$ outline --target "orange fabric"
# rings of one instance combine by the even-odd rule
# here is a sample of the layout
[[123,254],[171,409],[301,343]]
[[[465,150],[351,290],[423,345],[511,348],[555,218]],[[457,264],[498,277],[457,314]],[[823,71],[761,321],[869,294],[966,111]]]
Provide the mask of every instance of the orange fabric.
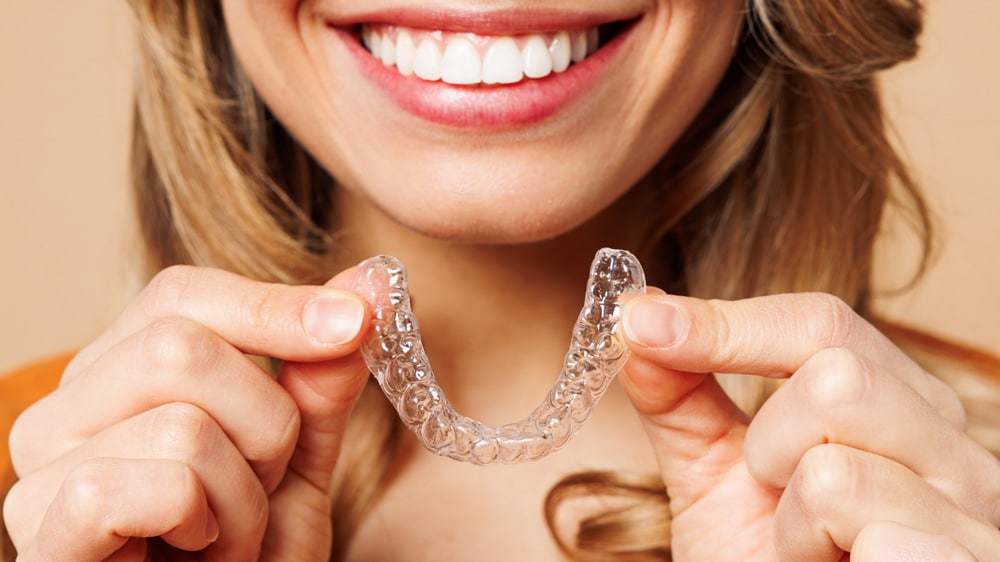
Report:
[[21,412],[57,387],[61,376],[74,354],[68,353],[49,358],[26,366],[4,375],[0,375],[0,435],[3,439],[0,443],[0,496],[13,483],[15,478],[11,462],[8,440],[9,434],[15,420]]

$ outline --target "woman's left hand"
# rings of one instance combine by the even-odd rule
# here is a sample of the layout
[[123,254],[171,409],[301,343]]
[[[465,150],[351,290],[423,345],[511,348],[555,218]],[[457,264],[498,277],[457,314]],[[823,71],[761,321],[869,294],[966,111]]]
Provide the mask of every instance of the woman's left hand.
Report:
[[[952,390],[921,368],[843,302],[825,294],[792,294],[730,302],[700,300],[651,292],[627,302],[623,314],[624,333],[633,352],[621,381],[643,418],[671,501],[673,559],[727,561],[772,560],[840,561],[867,562],[965,560],[1000,561],[1000,461],[966,435],[964,410]],[[788,378],[751,421],[729,399],[710,373],[734,373]]]

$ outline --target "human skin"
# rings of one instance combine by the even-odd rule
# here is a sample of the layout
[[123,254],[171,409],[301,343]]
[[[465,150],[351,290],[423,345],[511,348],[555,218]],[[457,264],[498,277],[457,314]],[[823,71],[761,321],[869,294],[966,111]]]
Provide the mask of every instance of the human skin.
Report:
[[[709,97],[733,54],[741,21],[741,3],[734,0],[639,1],[455,2],[422,3],[381,0],[361,4],[343,1],[223,2],[235,49],[264,100],[300,141],[348,190],[359,193],[391,221],[430,236],[467,242],[523,242],[549,238],[583,224],[636,183],[669,148]],[[366,77],[343,37],[334,31],[337,24],[372,20],[393,22],[406,7],[427,19],[443,11],[446,25],[466,28],[465,20],[511,21],[499,28],[511,34],[555,30],[587,20],[601,23],[641,16],[620,52],[591,89],[550,118],[524,125],[492,128],[437,126],[400,108]]]
[[[557,559],[537,509],[542,494],[559,476],[589,466],[660,473],[671,498],[675,560],[840,560],[849,549],[853,560],[990,560],[1000,549],[1000,470],[995,459],[964,435],[962,410],[953,394],[835,298],[822,295],[787,295],[737,302],[708,302],[651,291],[624,307],[624,333],[634,353],[625,372],[586,429],[560,453],[533,465],[486,470],[442,460],[405,445],[397,476],[357,534],[349,555],[378,559]],[[556,20],[583,12],[596,17],[641,16],[605,77],[561,110],[539,121],[508,128],[443,126],[403,111],[371,84],[329,22],[351,20],[362,2],[224,1],[235,50],[268,106],[338,181],[338,222],[352,257],[390,252],[407,264],[423,333],[446,390],[458,408],[492,423],[510,421],[538,400],[555,375],[593,251],[603,245],[630,246],[636,209],[625,193],[675,141],[713,90],[732,53],[742,5],[732,0],[545,2]],[[149,536],[209,560],[326,560],[332,536],[326,490],[334,474],[344,426],[367,375],[356,351],[368,327],[366,303],[346,290],[352,270],[337,275],[325,288],[265,285],[216,271],[185,267],[166,270],[69,366],[60,389],[23,414],[12,433],[12,453],[20,480],[5,505],[5,518],[24,560],[141,560]],[[712,371],[789,378],[750,423],[721,392]],[[439,7],[471,13],[523,13],[540,2],[447,2]],[[276,383],[240,352],[285,359]],[[402,2],[364,2],[365,13],[402,7]],[[181,559],[179,552],[161,547],[156,559]]]

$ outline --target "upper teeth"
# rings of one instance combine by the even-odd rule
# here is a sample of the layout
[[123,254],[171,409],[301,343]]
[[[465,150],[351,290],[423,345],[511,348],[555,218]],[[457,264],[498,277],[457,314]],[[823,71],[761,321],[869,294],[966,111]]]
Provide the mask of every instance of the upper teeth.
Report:
[[415,75],[421,79],[459,85],[492,84],[512,84],[527,78],[540,78],[565,71],[572,63],[580,63],[598,48],[598,28],[519,36],[484,36],[471,33],[458,33],[419,30],[387,25],[364,25],[361,30],[362,42],[374,57],[406,76]]

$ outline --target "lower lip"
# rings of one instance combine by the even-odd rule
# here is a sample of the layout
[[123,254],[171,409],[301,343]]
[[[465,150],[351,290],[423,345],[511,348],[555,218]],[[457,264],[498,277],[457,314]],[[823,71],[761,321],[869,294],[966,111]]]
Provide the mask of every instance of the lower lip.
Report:
[[442,125],[464,128],[506,128],[536,123],[550,117],[569,105],[593,87],[611,66],[634,26],[630,26],[581,63],[572,65],[563,73],[554,73],[542,79],[527,79],[515,84],[500,86],[457,86],[439,82],[429,82],[413,76],[402,76],[394,67],[383,64],[362,47],[355,34],[341,28],[331,27],[343,41],[364,75],[402,109],[420,118]]

